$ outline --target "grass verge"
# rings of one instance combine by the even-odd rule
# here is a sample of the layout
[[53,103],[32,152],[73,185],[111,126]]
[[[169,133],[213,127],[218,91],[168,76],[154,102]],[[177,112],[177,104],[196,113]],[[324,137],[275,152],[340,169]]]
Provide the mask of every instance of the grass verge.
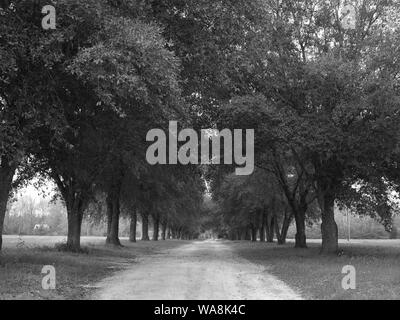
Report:
[[[58,251],[55,247],[60,238],[44,237],[24,237],[20,238],[11,236],[5,238],[5,247],[0,254],[0,299],[36,300],[47,299],[88,299],[95,289],[94,284],[98,281],[110,275],[135,263],[137,257],[175,247],[183,244],[175,241],[144,242],[130,243],[126,240],[122,241],[123,247],[119,248],[111,246],[106,246],[103,238],[84,239],[83,245],[87,252],[82,254],[62,252]],[[56,273],[56,290],[42,290],[42,280],[45,275],[41,273],[44,265],[51,265],[55,267]]]
[[[237,242],[233,245],[236,252],[246,259],[264,266],[266,270],[281,279],[298,292],[306,299],[331,299],[335,300],[372,299],[400,299],[400,241],[396,240],[391,241],[387,240],[356,240],[349,243],[341,242],[342,256],[321,256],[319,252],[320,244],[312,240],[308,249],[294,249],[292,243],[282,246],[264,243],[241,243]],[[344,290],[341,284],[345,274],[342,274],[342,268],[346,265],[353,265],[356,270],[356,290]]]

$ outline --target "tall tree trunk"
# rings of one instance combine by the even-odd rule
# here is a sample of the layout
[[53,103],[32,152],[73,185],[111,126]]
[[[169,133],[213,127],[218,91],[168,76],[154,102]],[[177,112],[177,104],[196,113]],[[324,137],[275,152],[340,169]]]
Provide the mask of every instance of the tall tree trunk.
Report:
[[170,227],[171,237],[171,239],[176,239],[176,228],[174,227]]
[[292,213],[286,214],[288,213],[285,213],[281,231],[280,234],[280,239],[278,239],[278,244],[284,244],[286,243],[287,233],[293,218],[293,214]]
[[136,237],[137,219],[137,210],[136,205],[131,212],[130,219],[130,232],[129,241],[132,242],[136,242]]
[[171,231],[171,227],[167,227],[167,239],[170,240],[172,236]]
[[121,184],[119,181],[112,186],[111,186],[106,198],[107,206],[108,227],[107,234],[106,243],[118,246],[122,246],[119,239],[119,229],[120,207],[120,198]]
[[78,196],[71,196],[67,201],[67,220],[68,224],[67,245],[67,250],[74,252],[80,252],[81,250],[80,242],[82,221],[85,207],[84,208],[83,200]]
[[279,244],[281,240],[281,231],[279,226],[279,222],[277,217],[276,216],[273,220],[273,226],[276,236],[278,243]]
[[295,221],[296,225],[295,246],[295,248],[307,248],[306,240],[305,223],[305,211],[301,209],[297,208],[294,212]]
[[275,219],[274,215],[270,214],[267,216],[266,223],[266,229],[267,241],[268,243],[272,243],[274,238],[274,219]]
[[79,212],[80,211],[73,209],[75,210],[68,211],[68,218],[67,216],[68,224],[67,246],[67,251],[78,252],[81,250],[80,243],[81,231],[82,217],[83,213]]
[[60,175],[54,172],[52,177],[56,183],[61,193],[66,205],[67,213],[67,221],[68,225],[67,240],[66,251],[81,252],[80,240],[83,216],[88,203],[89,191],[87,189],[87,185],[85,185],[81,182],[70,177],[62,179]]
[[4,221],[7,208],[8,199],[12,188],[12,180],[16,170],[16,165],[10,164],[8,160],[3,157],[1,158],[0,171],[0,251],[2,248],[2,237],[4,225]]
[[154,214],[156,215],[153,215],[153,241],[158,241],[159,235],[159,218],[158,214]]
[[253,225],[251,228],[251,241],[253,242],[257,241],[257,228]]
[[335,221],[334,212],[334,200],[335,200],[334,196],[324,193],[320,198],[322,201],[322,207],[321,205],[322,213],[322,221],[321,228],[322,240],[322,244],[321,253],[326,254],[338,253],[338,229],[337,225]]
[[262,213],[261,218],[261,223],[259,231],[260,235],[260,242],[265,242],[265,214]]
[[148,226],[148,213],[142,211],[141,215],[142,219],[142,241],[149,241]]
[[106,200],[106,208],[107,224],[106,240],[106,244],[107,243],[109,235],[111,231],[112,216],[109,215],[112,214],[112,210],[109,209],[109,205],[107,199]]
[[165,220],[161,225],[161,238],[164,242],[166,239],[167,227],[167,223]]

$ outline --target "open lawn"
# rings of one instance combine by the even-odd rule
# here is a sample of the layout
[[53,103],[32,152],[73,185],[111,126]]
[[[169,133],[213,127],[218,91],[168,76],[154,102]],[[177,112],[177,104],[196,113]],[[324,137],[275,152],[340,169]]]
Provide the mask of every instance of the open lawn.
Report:
[[[82,237],[82,246],[88,250],[88,254],[80,254],[60,252],[54,248],[55,244],[64,242],[65,237],[36,236],[3,236],[4,249],[0,256],[0,299],[87,299],[94,290],[93,284],[114,272],[136,263],[138,258],[150,254],[155,254],[162,250],[173,248],[183,245],[184,241],[144,242],[131,243],[122,237],[123,249],[105,245],[105,237]],[[41,284],[44,275],[41,271],[44,265],[54,265],[56,272],[56,290],[43,290]]]
[[[99,237],[82,237],[82,244],[88,250],[88,254],[76,254],[57,251],[53,246],[64,241],[65,237],[4,236],[4,249],[0,257],[0,299],[86,299],[92,297],[97,285],[100,280],[128,269],[134,276],[136,264],[140,263],[141,271],[146,270],[146,263],[155,259],[166,259],[173,250],[174,254],[169,259],[174,261],[176,255],[185,260],[186,251],[191,259],[198,260],[208,268],[207,256],[215,257],[211,253],[213,246],[212,241],[200,246],[200,255],[186,246],[194,242],[173,240],[168,241],[128,243],[127,239],[122,239],[123,248],[117,248],[104,245],[106,239]],[[273,244],[243,241],[239,242],[222,241],[227,257],[232,250],[233,258],[228,260],[232,263],[240,262],[237,267],[229,265],[232,270],[240,269],[239,277],[246,277],[246,272],[251,273],[258,269],[267,276],[273,276],[282,281],[305,299],[400,299],[400,240],[363,240],[341,241],[342,256],[319,256],[319,240],[309,240],[309,249],[294,249],[291,240],[284,246]],[[41,271],[44,265],[54,265],[56,270],[57,290],[46,291],[41,288],[42,275]],[[341,272],[344,265],[353,265],[356,269],[356,290],[342,290],[341,283],[344,276]],[[244,260],[261,267],[244,270],[241,266],[247,265]],[[160,274],[160,279],[169,279],[167,266],[164,274]],[[267,296],[270,288],[261,288]],[[190,279],[192,273],[189,268],[186,272]],[[201,280],[202,286],[207,283]],[[179,250],[181,246],[187,250]],[[154,291],[158,288],[148,288]],[[157,282],[153,286],[158,287]]]
[[[242,257],[264,266],[266,271],[278,277],[300,293],[306,299],[400,299],[400,240],[352,240],[348,242],[344,240],[340,241],[340,246],[343,251],[341,256],[323,256],[319,255],[320,240],[309,240],[309,249],[295,249],[291,240],[284,246],[279,246],[275,244],[242,242],[235,242],[233,245],[235,249]],[[344,290],[341,285],[344,276],[341,272],[344,265],[353,265],[356,270],[356,290]]]

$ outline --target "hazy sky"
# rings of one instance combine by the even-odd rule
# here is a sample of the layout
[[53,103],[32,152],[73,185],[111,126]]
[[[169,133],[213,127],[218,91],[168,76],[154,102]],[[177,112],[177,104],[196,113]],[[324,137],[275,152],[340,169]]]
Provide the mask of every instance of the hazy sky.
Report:
[[18,190],[17,195],[20,196],[27,195],[34,199],[38,202],[43,199],[49,200],[49,202],[54,194],[54,190],[55,186],[51,181],[46,182],[47,186],[45,187],[41,187],[40,189],[36,189],[33,184],[34,180],[30,183],[29,183],[27,187],[22,188]]

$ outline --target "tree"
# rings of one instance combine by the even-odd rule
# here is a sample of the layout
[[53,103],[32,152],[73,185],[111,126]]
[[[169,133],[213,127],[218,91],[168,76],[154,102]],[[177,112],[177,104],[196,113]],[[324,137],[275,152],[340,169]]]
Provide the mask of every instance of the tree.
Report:
[[[35,168],[55,180],[67,207],[69,226],[67,247],[72,250],[80,250],[80,228],[83,214],[98,187],[103,186],[106,193],[110,219],[109,240],[118,244],[118,226],[120,207],[120,189],[125,169],[125,165],[142,154],[132,154],[135,147],[143,145],[143,134],[149,127],[174,109],[179,109],[179,88],[176,76],[178,63],[172,53],[165,49],[165,42],[160,35],[159,29],[154,25],[149,24],[115,15],[105,1],[86,10],[86,5],[77,0],[76,3],[61,3],[63,9],[58,16],[59,25],[52,40],[51,46],[57,48],[60,62],[53,68],[53,77],[59,103],[57,113],[63,124],[62,131],[44,126],[38,130],[39,144],[32,152],[35,157]],[[71,29],[75,30],[74,37],[67,36]],[[78,19],[79,23],[74,19],[68,20],[75,15]]]
[[[334,204],[345,185],[349,186],[360,178],[371,178],[377,174],[375,166],[391,153],[396,143],[396,114],[397,89],[383,84],[382,72],[376,64],[368,64],[370,52],[386,46],[382,34],[389,34],[384,25],[391,2],[363,3],[360,8],[356,30],[343,30],[336,5],[319,4],[315,1],[291,1],[275,3],[271,1],[266,4],[267,15],[271,20],[254,40],[249,70],[253,70],[253,87],[256,94],[249,98],[236,99],[232,104],[241,105],[244,110],[250,105],[257,106],[251,118],[243,117],[241,123],[251,124],[253,128],[260,128],[261,119],[266,119],[263,131],[271,133],[260,140],[265,144],[265,154],[272,155],[272,162],[281,181],[282,186],[287,186],[287,173],[293,170],[298,178],[294,188],[285,192],[293,209],[300,203],[301,218],[306,210],[306,204],[311,204],[317,196],[321,212],[322,252],[331,253],[338,251],[337,227],[334,218]],[[306,239],[300,233],[298,238]],[[258,117],[260,122],[253,121]],[[385,81],[389,80],[386,73]],[[247,117],[252,113],[246,112]]]
[[292,217],[291,211],[286,201],[285,196],[281,190],[275,177],[271,174],[261,169],[257,169],[251,176],[237,176],[233,174],[227,174],[223,182],[219,188],[214,191],[214,198],[219,205],[219,212],[216,210],[222,217],[221,221],[223,232],[231,239],[246,239],[250,235],[252,240],[257,241],[257,233],[261,241],[273,242],[275,233],[279,244],[285,243],[287,233]]
[[[56,128],[58,122],[54,117],[54,104],[56,104],[55,91],[49,84],[52,80],[49,71],[57,58],[54,54],[49,56],[47,44],[52,35],[48,33],[44,33],[41,27],[41,1],[5,1],[0,4],[0,123],[0,208],[0,250],[5,210],[12,188],[13,178],[17,169],[24,162],[25,156],[30,152],[26,150],[36,143],[32,137],[33,132],[39,126],[50,123]],[[22,182],[20,178],[17,182]]]

